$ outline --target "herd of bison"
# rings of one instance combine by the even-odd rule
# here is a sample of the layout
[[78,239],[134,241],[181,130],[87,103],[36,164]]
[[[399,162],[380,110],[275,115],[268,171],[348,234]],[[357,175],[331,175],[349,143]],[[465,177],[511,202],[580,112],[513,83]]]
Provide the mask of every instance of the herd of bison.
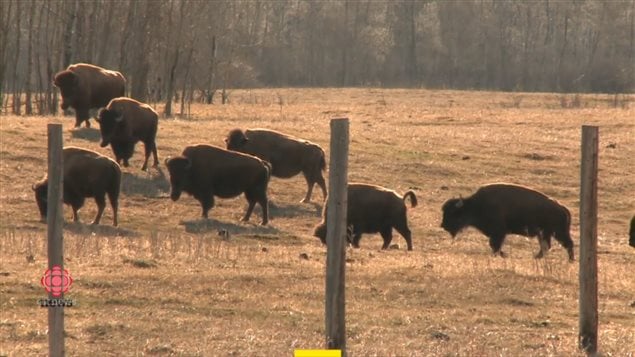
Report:
[[[54,80],[62,95],[62,109],[73,108],[76,116],[75,128],[83,123],[90,128],[90,110],[100,109],[96,119],[100,127],[101,147],[111,146],[115,161],[93,151],[75,147],[64,147],[63,152],[63,201],[72,207],[74,220],[79,221],[78,213],[86,198],[94,198],[98,208],[93,224],[99,224],[106,205],[105,200],[107,194],[113,213],[113,225],[117,225],[118,201],[121,183],[121,163],[127,167],[137,142],[143,142],[146,156],[141,170],[147,170],[149,156],[153,155],[153,167],[159,165],[155,140],[158,128],[158,115],[153,108],[132,98],[124,97],[126,80],[120,72],[108,70],[91,64],[77,63],[56,74]],[[256,204],[262,208],[262,225],[267,225],[269,218],[267,191],[270,176],[288,178],[303,173],[307,183],[307,192],[302,202],[310,202],[314,185],[319,186],[326,201],[327,190],[323,173],[326,169],[325,152],[319,145],[272,130],[262,129],[233,129],[225,139],[226,148],[203,144],[187,146],[180,156],[165,160],[171,187],[170,198],[177,201],[184,191],[200,202],[203,217],[207,218],[216,198],[233,198],[244,193],[248,206],[242,220],[248,221]],[[540,248],[534,257],[541,258],[550,248],[552,235],[566,250],[569,260],[574,261],[573,244],[570,234],[571,214],[566,207],[542,193],[527,187],[509,184],[496,183],[482,186],[471,197],[448,199],[443,206],[442,228],[454,236],[467,227],[475,227],[489,238],[489,244],[494,254],[504,256],[501,247],[507,234],[515,234],[538,238]],[[393,228],[405,238],[408,251],[413,249],[405,201],[409,198],[412,208],[418,204],[415,192],[409,191],[402,196],[391,190],[373,184],[349,183],[348,188],[347,230],[349,243],[357,249],[362,233],[379,233],[384,241],[382,248],[386,249],[391,245]],[[32,186],[42,219],[46,220],[47,206],[47,178]],[[322,222],[315,228],[314,235],[326,244],[326,204]],[[630,222],[629,244],[635,248],[635,215]]]

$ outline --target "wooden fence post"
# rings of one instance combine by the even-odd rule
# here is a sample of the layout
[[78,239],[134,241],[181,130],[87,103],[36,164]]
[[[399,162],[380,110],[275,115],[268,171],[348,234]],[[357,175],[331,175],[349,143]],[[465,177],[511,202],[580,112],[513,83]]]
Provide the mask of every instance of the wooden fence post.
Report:
[[341,349],[342,357],[346,355],[345,302],[345,260],[347,241],[346,237],[347,233],[346,221],[347,217],[347,176],[349,133],[349,122],[348,118],[331,119],[330,125],[331,129],[329,172],[329,188],[327,204],[328,209],[327,216],[327,254],[325,303],[326,309],[326,349]]
[[598,293],[597,270],[597,186],[599,134],[597,126],[582,126],[581,165],[580,218],[579,290],[579,348],[592,355],[596,353],[598,348]]
[[[63,162],[62,151],[63,147],[62,124],[48,124],[48,169],[47,222],[48,254],[48,269],[52,270],[54,266],[58,266],[63,269],[63,237],[62,233],[63,223],[63,208],[62,204],[63,190]],[[57,357],[65,355],[64,342],[64,308],[60,306],[56,307],[48,307],[49,356]],[[59,299],[63,298],[63,294],[60,296],[54,296],[50,291],[49,299],[55,298]]]

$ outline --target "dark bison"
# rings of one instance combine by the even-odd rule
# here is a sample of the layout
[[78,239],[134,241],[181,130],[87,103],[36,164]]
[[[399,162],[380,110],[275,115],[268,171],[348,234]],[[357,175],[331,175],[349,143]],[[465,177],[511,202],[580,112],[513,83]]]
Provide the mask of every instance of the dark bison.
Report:
[[568,209],[542,193],[526,187],[509,184],[490,184],[480,188],[471,196],[467,198],[456,198],[446,201],[442,207],[443,215],[441,227],[450,233],[453,237],[463,229],[469,226],[475,227],[488,237],[490,246],[495,254],[506,256],[500,249],[507,234],[516,234],[528,237],[537,236],[540,244],[540,251],[534,256],[541,259],[551,246],[551,236],[553,235],[567,251],[570,261],[574,261],[573,242],[570,236],[570,225],[571,217]]
[[[359,242],[363,233],[380,233],[384,241],[382,249],[387,249],[392,241],[392,229],[394,228],[405,238],[408,251],[413,249],[411,234],[407,220],[407,208],[404,201],[409,196],[412,207],[416,207],[417,199],[413,191],[409,190],[403,196],[399,196],[395,191],[374,185],[357,183],[350,183],[348,187],[347,212],[347,227],[352,230],[351,234],[353,247],[359,248]],[[327,205],[325,205],[322,222],[314,229],[314,234],[326,245],[327,221]]]
[[243,131],[239,129],[233,129],[225,140],[227,149],[241,152],[256,156],[270,163],[272,167],[272,176],[283,178],[290,178],[302,172],[306,180],[308,188],[306,195],[302,202],[310,202],[313,188],[316,183],[320,186],[324,200],[327,194],[325,181],[322,174],[326,166],[324,150],[316,144],[275,131],[264,129],[250,129]]
[[[102,215],[105,207],[105,197],[107,194],[113,211],[113,225],[117,226],[118,199],[120,191],[121,173],[119,165],[112,160],[93,151],[75,147],[64,147],[63,152],[63,202],[70,205],[73,210],[73,220],[78,223],[79,219],[78,212],[87,197],[93,197],[98,207],[98,212],[91,224],[99,224]],[[34,184],[32,188],[35,193],[35,197],[40,213],[42,221],[46,221],[47,210],[48,178]]]
[[635,247],[635,216],[633,216],[630,222],[629,239],[629,245],[633,247]]
[[89,110],[105,107],[111,99],[125,95],[125,87],[126,81],[124,77],[120,72],[108,70],[91,64],[79,63],[71,65],[65,70],[57,73],[54,78],[54,85],[60,88],[62,99],[61,109],[65,110],[69,107],[75,108],[76,120],[75,127],[79,127],[84,120],[86,123],[86,127],[90,127],[89,115]]
[[125,167],[129,166],[128,160],[130,159],[134,151],[135,144],[139,141],[144,142],[145,152],[145,160],[141,170],[146,170],[149,157],[152,152],[154,159],[154,168],[159,164],[157,153],[156,142],[156,136],[158,128],[158,114],[148,105],[126,97],[120,97],[111,100],[106,107],[100,110],[97,120],[100,126],[102,140],[99,146],[106,147],[109,143],[119,164],[122,160]]
[[256,203],[261,206],[263,218],[261,224],[265,226],[268,222],[268,207],[267,188],[270,176],[270,164],[254,156],[226,150],[219,147],[201,144],[186,147],[180,156],[165,161],[170,176],[171,190],[170,196],[173,201],[178,200],[182,191],[187,192],[200,202],[202,209],[202,217],[208,218],[208,212],[214,205],[214,196],[222,198],[233,198],[244,192],[249,205],[242,221],[248,221]]

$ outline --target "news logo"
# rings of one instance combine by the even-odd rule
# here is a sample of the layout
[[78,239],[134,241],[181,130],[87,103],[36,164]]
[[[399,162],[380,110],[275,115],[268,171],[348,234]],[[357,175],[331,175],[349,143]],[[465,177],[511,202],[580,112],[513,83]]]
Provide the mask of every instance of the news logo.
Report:
[[294,357],[341,357],[342,355],[342,351],[340,350],[294,350]]
[[42,307],[70,307],[74,305],[74,300],[62,298],[62,295],[67,292],[72,284],[73,280],[69,272],[58,265],[54,265],[51,269],[47,269],[40,280],[41,285],[42,285],[48,294],[53,297],[49,297],[38,300],[38,304]]

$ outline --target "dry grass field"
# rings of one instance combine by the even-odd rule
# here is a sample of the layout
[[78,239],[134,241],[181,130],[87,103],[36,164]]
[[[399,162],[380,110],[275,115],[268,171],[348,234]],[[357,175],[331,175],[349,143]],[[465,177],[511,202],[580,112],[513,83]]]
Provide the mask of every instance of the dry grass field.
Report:
[[[599,218],[599,344],[603,356],[631,356],[635,355],[635,250],[627,245],[627,223],[635,211],[635,97],[624,97],[616,108],[610,96],[381,89],[266,89],[232,91],[229,105],[193,105],[191,118],[161,119],[157,139],[161,166],[142,172],[142,145],[138,145],[129,168],[124,168],[118,228],[112,227],[112,212],[108,205],[100,226],[89,226],[96,209],[91,198],[80,212],[82,223],[72,224],[70,207],[65,207],[65,265],[75,280],[67,296],[78,304],[65,310],[66,348],[68,356],[292,356],[294,350],[324,347],[324,298],[326,249],[311,232],[320,219],[322,199],[319,189],[314,191],[314,203],[300,204],[307,186],[301,176],[286,180],[273,178],[270,184],[271,225],[261,228],[259,207],[248,223],[238,222],[246,207],[245,198],[218,200],[207,221],[200,219],[200,204],[185,193],[178,202],[171,202],[163,158],[178,155],[187,144],[208,143],[222,146],[225,135],[231,128],[265,127],[279,130],[316,142],[329,151],[329,119],[337,117],[350,117],[349,181],[373,182],[401,193],[414,188],[421,204],[408,212],[415,250],[407,253],[404,240],[395,232],[399,248],[382,252],[380,235],[364,235],[360,249],[347,250],[347,340],[349,356],[582,356],[578,349],[578,262],[568,264],[565,250],[555,243],[545,259],[535,260],[537,240],[509,235],[503,247],[509,257],[492,257],[486,237],[471,228],[453,239],[440,228],[442,203],[449,198],[469,195],[481,185],[494,182],[513,182],[539,189],[571,208],[572,232],[578,257],[579,222],[578,217],[581,125],[600,125]],[[74,117],[0,117],[0,356],[47,355],[47,311],[36,304],[46,294],[39,281],[46,268],[46,227],[40,221],[31,186],[46,173],[46,123],[63,123],[65,145],[81,146],[112,156],[110,148],[100,148],[97,128],[73,130]],[[222,241],[216,231],[227,229],[232,238]]]

